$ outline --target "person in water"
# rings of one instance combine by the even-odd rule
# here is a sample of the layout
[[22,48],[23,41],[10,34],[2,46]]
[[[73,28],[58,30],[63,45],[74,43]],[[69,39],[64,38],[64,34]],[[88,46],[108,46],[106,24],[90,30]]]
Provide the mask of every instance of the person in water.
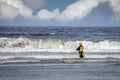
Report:
[[79,50],[79,56],[80,58],[84,58],[85,54],[84,56],[84,51],[83,50],[84,48],[81,42],[79,46],[77,49],[78,52]]

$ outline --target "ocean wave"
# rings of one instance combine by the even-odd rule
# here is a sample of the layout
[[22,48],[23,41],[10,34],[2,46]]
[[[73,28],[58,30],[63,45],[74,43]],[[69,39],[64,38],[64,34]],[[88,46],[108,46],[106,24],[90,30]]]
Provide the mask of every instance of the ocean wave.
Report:
[[17,36],[24,35],[25,37],[25,35],[38,36],[51,36],[56,34],[54,33],[20,33],[16,32],[18,33],[13,32],[15,33],[11,33],[7,32],[9,33],[0,33],[0,36]]
[[62,63],[60,62],[66,63],[70,63],[74,62],[72,63],[85,62],[120,62],[120,54],[112,55],[114,54],[109,55],[111,54],[107,55],[109,54],[103,55],[105,56],[98,54],[100,55],[96,54],[98,55],[93,55],[89,54],[91,55],[86,55],[84,59],[79,59],[79,56],[76,54],[72,55],[74,54],[71,54],[67,53],[66,55],[64,54],[65,55],[61,54],[63,55],[59,54],[54,54],[54,56],[51,52],[51,54],[45,55],[21,55],[7,56],[0,56],[0,63],[32,63],[36,62],[43,63]]
[[84,47],[84,51],[87,52],[120,52],[120,42],[112,41],[107,41],[109,40],[96,42],[90,41],[64,41],[57,39],[48,40],[38,39],[32,39],[20,37],[21,38],[11,38],[3,37],[1,38],[0,39],[0,52],[40,52],[38,51],[47,52],[75,52],[77,47],[78,47],[80,42],[82,42]]
[[[79,55],[75,53],[74,54],[68,53],[60,53],[62,54],[55,53],[57,54],[53,53],[50,53],[46,55],[47,54],[43,54],[33,53],[35,54],[23,55],[18,54],[16,55],[9,55],[5,56],[7,55],[1,56],[0,55],[0,60],[6,60],[17,59],[21,60],[19,59],[33,59],[31,60],[36,59],[62,59],[60,58],[64,59],[68,59],[72,58],[70,59],[75,58],[79,58]],[[104,55],[99,53],[100,54],[88,53],[90,54],[86,53],[85,58],[99,59],[106,58],[108,59],[113,58],[120,58],[120,54],[119,53],[115,53],[111,54],[113,53],[109,54],[105,53]],[[10,52],[9,54],[11,54]]]

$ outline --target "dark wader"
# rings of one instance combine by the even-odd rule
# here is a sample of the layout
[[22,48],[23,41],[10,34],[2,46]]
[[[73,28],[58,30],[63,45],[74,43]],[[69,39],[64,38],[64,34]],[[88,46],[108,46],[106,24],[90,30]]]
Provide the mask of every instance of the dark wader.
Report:
[[80,58],[84,58],[84,56],[85,56],[83,51],[81,52],[79,52],[79,56]]

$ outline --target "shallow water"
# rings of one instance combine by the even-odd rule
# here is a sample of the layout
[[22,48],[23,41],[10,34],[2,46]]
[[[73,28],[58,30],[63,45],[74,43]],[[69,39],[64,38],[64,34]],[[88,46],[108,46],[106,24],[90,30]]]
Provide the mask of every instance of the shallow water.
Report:
[[83,62],[79,63],[61,63],[41,64],[39,63],[35,64],[37,63],[31,64],[0,64],[0,79],[3,80],[119,80],[120,78],[120,63],[118,62]]
[[[0,27],[0,80],[120,80],[120,31],[120,27],[89,27],[71,27],[73,28],[65,27],[67,28],[60,27],[62,28],[54,27],[6,27],[2,26],[4,27]],[[76,53],[76,49],[81,41],[82,41],[84,48],[85,54],[85,58],[83,59],[79,59],[79,56],[77,51]]]

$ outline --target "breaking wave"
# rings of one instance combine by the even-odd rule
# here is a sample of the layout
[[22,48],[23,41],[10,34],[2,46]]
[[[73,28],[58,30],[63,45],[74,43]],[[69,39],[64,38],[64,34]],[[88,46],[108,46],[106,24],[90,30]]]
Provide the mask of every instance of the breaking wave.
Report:
[[[22,38],[24,37],[18,38],[11,38],[4,37],[0,38],[0,52],[40,52],[38,51],[47,52],[75,52],[77,47],[79,46],[79,42],[81,41],[63,41],[58,39],[46,40],[40,39],[36,39]],[[94,42],[92,41],[82,41],[84,47],[84,51],[87,52],[120,52],[120,42],[113,41],[109,41],[107,40],[105,41]]]

